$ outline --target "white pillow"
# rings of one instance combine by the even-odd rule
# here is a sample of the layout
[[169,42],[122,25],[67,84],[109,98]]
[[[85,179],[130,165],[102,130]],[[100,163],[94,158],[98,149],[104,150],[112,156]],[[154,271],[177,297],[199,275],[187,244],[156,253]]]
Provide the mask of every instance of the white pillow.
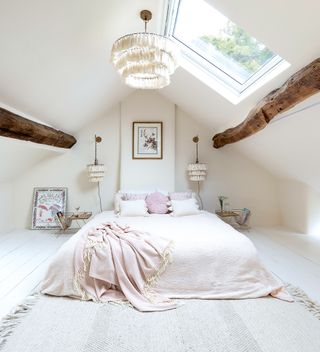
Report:
[[149,215],[145,200],[129,200],[131,201],[120,200],[120,216],[128,217],[135,216],[149,216]]
[[197,202],[195,198],[189,198],[191,199],[181,200],[171,200],[172,211],[171,215],[174,216],[178,216],[195,215],[200,213],[199,207]]
[[117,192],[114,197],[114,211],[117,215],[120,211],[120,202],[125,194],[147,194],[155,192],[153,191],[147,190],[149,191],[143,190],[145,191],[137,190],[128,190],[122,189]]

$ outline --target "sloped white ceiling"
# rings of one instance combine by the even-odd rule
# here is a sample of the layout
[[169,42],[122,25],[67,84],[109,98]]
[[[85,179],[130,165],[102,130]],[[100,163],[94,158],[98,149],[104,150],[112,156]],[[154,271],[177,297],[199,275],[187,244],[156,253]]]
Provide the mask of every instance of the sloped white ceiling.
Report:
[[294,179],[305,183],[311,186],[315,189],[320,192],[320,139],[319,135],[320,127],[320,94],[317,94],[299,105],[284,115],[282,119],[280,114],[278,120],[274,120],[262,131],[246,139],[232,145],[227,146],[226,148],[235,149],[241,152],[280,178],[285,178]]
[[59,148],[49,147],[44,148],[33,143],[20,141],[14,139],[8,138],[0,137],[0,158],[1,162],[0,173],[0,183],[10,181],[12,181],[16,176],[20,175],[25,171],[36,164],[42,161],[43,159],[59,155],[66,151]]
[[[0,106],[5,105],[23,112],[52,126],[73,134],[86,124],[100,116],[133,91],[123,85],[109,62],[112,43],[120,36],[143,29],[143,24],[139,18],[139,11],[145,8],[150,9],[154,16],[148,30],[159,32],[164,19],[163,14],[164,0],[55,0],[0,0]],[[206,0],[289,62],[291,67],[238,105],[233,105],[182,68],[178,69],[172,80],[172,84],[159,92],[213,130],[212,135],[243,120],[254,104],[271,90],[278,87],[292,74],[320,55],[319,25],[320,1],[316,0],[257,0]],[[315,184],[320,175],[320,169],[311,177],[315,169],[310,160],[316,158],[317,141],[315,143],[316,131],[319,126],[316,120],[317,112],[311,111],[271,125],[264,131],[240,143],[227,148],[237,148],[278,175],[289,175]],[[48,151],[41,152],[37,149],[28,150],[23,162],[29,165],[47,155]],[[13,169],[6,172],[7,177],[22,171],[10,163]],[[17,154],[5,154],[0,156],[13,160]],[[313,139],[309,137],[308,126],[312,126]],[[0,142],[0,153],[4,153],[4,143]],[[303,156],[311,153],[312,157],[304,161]]]
[[[145,0],[137,2],[128,0],[117,1],[99,0],[31,0],[22,2],[18,0],[0,0],[0,102],[41,120],[53,126],[69,132],[75,132],[85,124],[101,115],[131,91],[121,83],[109,61],[112,43],[118,37],[132,31],[143,30],[143,24],[138,15],[141,8],[147,7],[158,13],[158,1]],[[153,27],[158,23],[155,19]]]

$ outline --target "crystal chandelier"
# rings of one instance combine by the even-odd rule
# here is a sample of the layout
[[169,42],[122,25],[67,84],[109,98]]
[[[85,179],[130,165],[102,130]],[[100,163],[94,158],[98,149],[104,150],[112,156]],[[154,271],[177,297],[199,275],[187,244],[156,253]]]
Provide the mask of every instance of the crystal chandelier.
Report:
[[144,10],[140,12],[140,18],[145,22],[145,32],[134,33],[126,35],[120,38],[113,44],[111,56],[111,60],[115,68],[128,86],[141,89],[160,89],[170,84],[170,77],[178,66],[177,58],[178,52],[176,45],[171,39],[154,33],[147,33],[147,23],[152,19],[152,13],[148,10]]

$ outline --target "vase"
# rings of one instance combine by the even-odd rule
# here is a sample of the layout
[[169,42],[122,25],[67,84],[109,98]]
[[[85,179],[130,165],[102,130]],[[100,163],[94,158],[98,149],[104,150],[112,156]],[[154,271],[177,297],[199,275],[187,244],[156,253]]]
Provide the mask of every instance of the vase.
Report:
[[220,211],[223,212],[224,210],[224,200],[223,199],[219,199],[220,207]]

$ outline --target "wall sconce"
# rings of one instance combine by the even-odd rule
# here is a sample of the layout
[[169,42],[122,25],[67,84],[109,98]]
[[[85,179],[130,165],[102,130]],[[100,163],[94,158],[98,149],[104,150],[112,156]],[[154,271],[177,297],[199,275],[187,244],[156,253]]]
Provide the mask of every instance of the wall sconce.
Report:
[[95,136],[95,159],[93,164],[91,164],[87,165],[87,170],[88,174],[89,182],[96,183],[98,183],[98,193],[100,204],[100,210],[102,213],[102,205],[100,187],[100,182],[103,181],[105,173],[104,164],[99,164],[97,157],[97,146],[102,140],[103,139],[99,136]]
[[201,207],[202,210],[203,206],[202,200],[200,196],[200,182],[205,181],[207,173],[208,167],[206,163],[199,163],[199,149],[198,151],[199,138],[200,137],[196,136],[192,138],[194,143],[195,143],[196,147],[196,159],[195,163],[190,163],[187,168],[189,179],[190,181],[197,182],[198,187],[197,190],[197,195],[200,201]]

